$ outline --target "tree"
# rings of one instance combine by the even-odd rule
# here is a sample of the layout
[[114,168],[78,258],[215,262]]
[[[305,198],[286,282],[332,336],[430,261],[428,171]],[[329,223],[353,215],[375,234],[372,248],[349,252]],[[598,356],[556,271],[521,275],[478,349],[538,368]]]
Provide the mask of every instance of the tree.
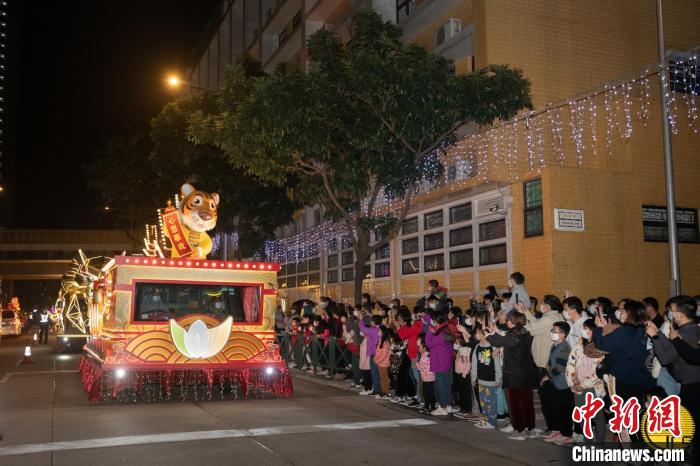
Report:
[[[188,120],[194,112],[213,111],[215,103],[213,96],[209,92],[181,97],[165,105],[159,115],[151,120],[151,138],[153,145],[150,157],[158,176],[161,200],[171,196],[184,181],[192,182],[198,189],[219,193],[222,201],[219,207],[217,229],[229,232],[232,228],[239,234],[238,257],[249,257],[261,251],[265,240],[272,238],[277,227],[289,222],[295,206],[283,188],[278,185],[262,181],[257,177],[231,165],[226,155],[218,148],[209,144],[195,144],[187,138]],[[256,199],[255,203],[249,202],[252,198]]]
[[112,216],[115,224],[120,225],[134,243],[142,243],[142,228],[144,224],[154,222],[155,211],[159,207],[156,186],[153,182],[155,173],[149,160],[150,143],[146,135],[137,135],[126,139],[118,139],[109,143],[85,169],[89,189],[95,192],[103,205],[104,213]]
[[[446,60],[419,47],[401,42],[399,29],[370,10],[362,10],[353,17],[353,39],[347,44],[323,28],[310,37],[307,48],[310,60],[310,69],[250,78],[240,68],[232,70],[221,90],[214,113],[201,112],[193,119],[189,134],[196,140],[216,145],[226,153],[234,164],[262,178],[281,185],[291,176],[297,179],[296,194],[302,203],[323,205],[328,217],[343,224],[352,241],[355,258],[354,296],[359,302],[365,263],[376,250],[386,245],[396,234],[409,209],[419,181],[442,176],[435,152],[454,137],[457,130],[467,124],[488,125],[498,119],[510,118],[523,108],[531,108],[529,84],[520,71],[501,65],[493,65],[466,75],[455,76]],[[400,200],[400,209],[390,212],[381,211],[378,207],[379,196]],[[371,241],[371,230],[383,232],[383,239]]]
[[[200,111],[214,110],[215,101],[209,93],[203,93],[179,98],[165,105],[158,116],[152,119],[150,137],[139,136],[110,143],[97,160],[86,168],[90,185],[110,209],[118,225],[131,225],[131,238],[141,243],[141,231],[144,224],[154,224],[157,219],[156,209],[164,207],[165,200],[173,196],[184,182],[191,182],[200,190],[219,193],[221,198],[218,214],[217,230],[229,232],[232,228],[239,234],[237,257],[250,257],[262,251],[264,241],[273,237],[276,228],[290,221],[295,205],[281,186],[265,181],[231,165],[226,155],[218,148],[208,144],[195,144],[188,139],[186,131],[191,114]],[[254,62],[247,62],[252,76],[256,75]]]

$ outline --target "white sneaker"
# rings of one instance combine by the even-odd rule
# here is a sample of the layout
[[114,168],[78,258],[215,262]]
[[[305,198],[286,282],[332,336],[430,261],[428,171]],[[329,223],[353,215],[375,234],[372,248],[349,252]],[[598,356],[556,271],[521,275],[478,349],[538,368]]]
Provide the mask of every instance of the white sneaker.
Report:
[[457,413],[459,412],[459,408],[455,406],[450,406],[452,405],[448,406],[447,405],[446,409],[448,412],[449,413]]
[[372,394],[374,392],[371,390],[362,390],[364,391],[360,391],[359,394],[364,396]]
[[523,441],[527,439],[527,437],[525,434],[526,431],[521,432],[523,433],[517,433],[516,435],[510,436],[509,435],[508,439],[519,441]]
[[480,429],[491,429],[491,430],[495,429],[495,426],[491,424],[484,420],[481,420],[474,426]]
[[449,414],[447,410],[442,407],[439,407],[437,408],[431,412],[431,415],[440,416],[445,416]]
[[499,429],[502,432],[506,433],[510,433],[514,432],[514,430],[511,424],[506,425],[506,426]]
[[536,429],[528,430],[526,429],[527,434],[528,432],[528,438],[532,439],[536,439],[540,437],[541,431],[541,429],[540,429],[534,428]]
[[577,443],[584,442],[585,440],[584,436],[581,434],[573,433],[571,437],[572,441]]

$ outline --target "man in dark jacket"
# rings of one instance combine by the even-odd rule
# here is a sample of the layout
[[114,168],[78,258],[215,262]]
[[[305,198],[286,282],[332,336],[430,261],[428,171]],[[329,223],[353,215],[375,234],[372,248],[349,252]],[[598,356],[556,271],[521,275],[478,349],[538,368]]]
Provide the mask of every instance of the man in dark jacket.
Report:
[[[654,351],[661,364],[669,369],[669,371],[681,385],[680,395],[681,403],[690,413],[697,427],[700,420],[700,366],[688,363],[678,352],[672,340],[678,337],[692,347],[697,349],[700,338],[700,329],[694,320],[697,307],[695,300],[689,296],[681,295],[670,299],[670,303],[674,329],[669,339],[652,323],[647,323],[647,333],[652,339]],[[697,448],[699,435],[696,434],[693,439],[693,446],[694,456],[700,453]]]

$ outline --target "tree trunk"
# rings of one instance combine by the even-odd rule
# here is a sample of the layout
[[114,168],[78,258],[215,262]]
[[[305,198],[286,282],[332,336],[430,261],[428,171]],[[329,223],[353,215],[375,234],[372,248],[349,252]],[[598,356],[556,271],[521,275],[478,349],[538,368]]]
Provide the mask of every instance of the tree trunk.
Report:
[[354,264],[354,274],[353,293],[355,304],[361,303],[362,288],[363,284],[364,276],[364,261],[356,260]]
[[353,293],[356,304],[361,302],[363,280],[365,279],[365,264],[371,255],[372,251],[369,245],[369,233],[358,228],[356,241],[353,242],[353,249],[355,253],[354,272],[354,291]]

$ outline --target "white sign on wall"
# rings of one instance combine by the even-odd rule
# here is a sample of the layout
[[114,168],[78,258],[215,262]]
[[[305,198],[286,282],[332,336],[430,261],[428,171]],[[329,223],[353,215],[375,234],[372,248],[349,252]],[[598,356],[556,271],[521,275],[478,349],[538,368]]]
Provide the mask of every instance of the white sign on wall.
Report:
[[580,232],[584,231],[584,210],[562,209],[554,208],[555,229],[561,231],[573,231]]

